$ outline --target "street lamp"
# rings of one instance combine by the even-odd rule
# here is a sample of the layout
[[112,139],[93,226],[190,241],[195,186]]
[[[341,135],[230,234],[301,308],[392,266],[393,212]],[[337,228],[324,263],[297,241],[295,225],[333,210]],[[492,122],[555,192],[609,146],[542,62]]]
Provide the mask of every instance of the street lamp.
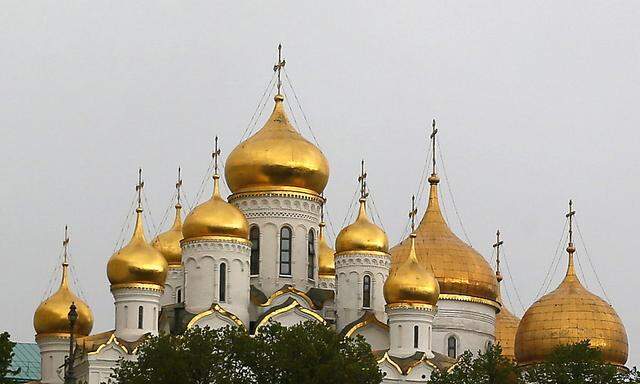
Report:
[[75,384],[74,365],[74,330],[75,324],[78,318],[77,308],[72,301],[68,315],[70,334],[69,355],[67,359],[67,369],[65,373],[65,384]]

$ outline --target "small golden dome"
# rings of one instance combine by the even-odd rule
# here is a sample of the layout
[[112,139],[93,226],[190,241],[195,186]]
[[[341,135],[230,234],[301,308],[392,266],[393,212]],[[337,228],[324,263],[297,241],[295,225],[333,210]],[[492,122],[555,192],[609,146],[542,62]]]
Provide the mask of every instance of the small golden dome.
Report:
[[[495,276],[491,267],[481,255],[457,237],[450,229],[443,218],[439,205],[437,184],[439,180],[435,174],[428,179],[431,185],[428,207],[416,231],[415,250],[419,262],[428,270],[432,270],[439,283],[441,294],[463,295],[495,301],[497,297],[497,285]],[[409,256],[411,247],[411,239],[406,239],[391,249],[392,265],[398,266]]]
[[415,234],[411,234],[409,257],[403,261],[401,265],[396,266],[386,279],[383,290],[384,296],[388,305],[397,304],[421,304],[436,305],[440,292],[439,284],[432,272],[428,270],[418,262],[415,251]]
[[514,350],[515,336],[519,325],[520,319],[511,313],[503,303],[500,291],[500,284],[502,279],[501,275],[497,274],[498,288],[498,300],[502,305],[500,312],[496,316],[496,320],[495,333],[496,343],[499,343],[502,349],[502,355],[510,359],[515,360],[515,354]]
[[68,315],[72,302],[77,308],[78,318],[75,325],[74,334],[82,336],[88,336],[92,330],[93,324],[93,315],[88,305],[71,291],[68,285],[68,265],[65,261],[63,264],[62,279],[59,289],[51,296],[40,304],[35,312],[33,321],[35,330],[37,335],[60,334],[69,334],[69,324]]
[[168,266],[167,262],[162,253],[148,243],[145,238],[143,226],[142,212],[142,208],[137,208],[135,228],[131,239],[128,244],[113,255],[108,262],[107,273],[112,286],[135,284],[151,284],[163,287],[166,279]]
[[183,238],[182,228],[181,205],[177,203],[176,207],[176,213],[173,225],[169,230],[157,236],[152,242],[152,246],[162,253],[166,260],[169,266],[180,266],[182,262],[182,252],[180,242]]
[[348,252],[381,253],[389,253],[388,239],[386,233],[379,227],[370,221],[366,212],[366,199],[361,197],[358,217],[354,222],[341,230],[336,239],[336,254]]
[[335,263],[334,256],[335,252],[327,243],[324,235],[324,231],[325,223],[321,222],[319,226],[320,228],[319,232],[318,253],[318,260],[319,276],[325,278],[335,278]]
[[221,196],[219,190],[219,176],[214,174],[214,189],[212,197],[192,210],[186,218],[183,228],[183,235],[185,240],[187,240],[204,237],[226,237],[248,239],[249,227],[248,221],[244,215],[238,208],[224,200]]
[[323,153],[314,145],[308,141],[296,131],[287,118],[283,103],[284,97],[278,94],[275,98],[275,105],[272,113],[265,125],[255,134],[237,146],[231,153],[226,162],[225,176],[230,190],[234,193],[269,191],[279,191],[283,190],[307,193],[318,195],[323,191],[327,183],[329,175],[329,167],[328,162]]
[[616,365],[622,366],[626,363],[628,356],[628,343],[626,331],[621,320],[610,304],[590,292],[583,287],[575,273],[573,261],[573,252],[575,248],[570,243],[569,252],[569,264],[565,278],[556,290],[544,296],[534,303],[525,313],[518,328],[515,341],[515,356],[519,364],[526,365],[541,362],[550,354],[555,347],[578,342],[589,339],[592,346],[600,349],[606,362]]

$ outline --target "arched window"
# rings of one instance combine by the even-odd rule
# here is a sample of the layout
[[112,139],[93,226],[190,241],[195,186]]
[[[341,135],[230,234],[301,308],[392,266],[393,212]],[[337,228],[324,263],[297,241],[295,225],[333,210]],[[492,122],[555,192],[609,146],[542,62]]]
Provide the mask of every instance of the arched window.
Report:
[[371,302],[371,278],[368,274],[363,277],[363,305],[362,303],[363,308],[370,308]]
[[418,325],[415,325],[414,328],[414,348],[418,348],[419,336],[419,329]]
[[138,311],[138,329],[143,329],[143,322],[144,310],[143,306],[139,306]]
[[176,301],[177,303],[181,303],[182,301],[182,289],[180,288],[179,287],[176,291]]
[[457,356],[457,339],[453,336],[449,336],[448,340],[447,341],[447,353],[448,357],[452,358],[456,358]]
[[315,235],[313,230],[311,229],[308,234],[308,279],[314,279],[314,272],[315,272],[314,268],[316,251],[315,248]]
[[251,251],[250,260],[250,275],[259,275],[260,250],[260,230],[258,226],[252,226],[250,230]]
[[226,266],[225,262],[220,264],[219,279],[219,301],[221,302],[225,302],[226,300]]
[[284,275],[291,276],[291,248],[292,232],[290,228],[285,226],[281,228],[280,233],[280,275]]
[[124,307],[124,328],[128,328],[129,319],[128,318],[128,307],[126,304]]

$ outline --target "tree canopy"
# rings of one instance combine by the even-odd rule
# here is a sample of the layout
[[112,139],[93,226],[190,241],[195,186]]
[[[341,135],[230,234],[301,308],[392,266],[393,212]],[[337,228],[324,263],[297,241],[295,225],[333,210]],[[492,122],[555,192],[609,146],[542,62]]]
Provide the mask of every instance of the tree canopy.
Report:
[[15,343],[10,340],[10,336],[8,332],[4,332],[0,334],[0,384],[9,384],[15,382],[7,377],[10,375],[15,375],[19,373],[19,369],[17,370],[11,370],[11,365],[14,355],[13,350]]
[[151,338],[139,348],[137,361],[121,361],[111,377],[120,384],[173,384],[178,382],[184,384],[277,384],[297,384],[301,383],[316,384],[379,384],[383,378],[369,346],[363,338],[343,338],[333,330],[324,325],[313,322],[306,322],[287,328],[275,322],[262,328],[255,337],[238,328],[226,328],[217,330],[195,327],[178,336],[164,335]]
[[457,364],[449,371],[435,371],[432,375],[430,382],[434,384],[515,384],[522,383],[521,374],[519,369],[515,363],[502,355],[502,348],[498,345],[493,345],[485,352],[480,354],[475,358],[470,351],[464,352],[460,357]]

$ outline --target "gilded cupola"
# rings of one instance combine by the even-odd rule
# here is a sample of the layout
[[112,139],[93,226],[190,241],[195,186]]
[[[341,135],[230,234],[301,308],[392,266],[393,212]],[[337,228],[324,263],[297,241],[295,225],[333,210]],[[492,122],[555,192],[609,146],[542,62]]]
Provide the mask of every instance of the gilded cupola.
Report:
[[175,206],[175,216],[173,225],[169,230],[158,235],[152,242],[152,246],[162,253],[170,267],[179,267],[182,263],[182,252],[180,242],[183,238],[182,226],[183,227],[181,214],[182,206],[180,202],[180,189],[182,185],[182,181],[179,176],[176,184],[177,196],[177,202]]
[[[497,297],[497,284],[494,272],[488,262],[475,250],[456,236],[448,226],[442,214],[438,196],[438,184],[440,180],[435,171],[435,135],[433,135],[433,162],[434,166],[432,174],[428,179],[430,186],[429,202],[425,213],[416,230],[415,249],[418,261],[427,269],[432,270],[439,283],[442,298],[449,298],[461,300],[487,300],[490,305],[495,304]],[[407,238],[391,249],[392,265],[401,265],[402,261],[409,257],[412,239]]]
[[409,257],[402,261],[401,264],[393,268],[385,282],[383,291],[387,305],[436,305],[440,292],[439,284],[432,272],[419,263],[416,256],[415,247],[415,234],[412,233],[410,237],[410,250]]
[[370,220],[367,214],[366,205],[368,193],[366,191],[366,174],[364,171],[364,160],[362,163],[362,173],[359,178],[361,191],[361,196],[359,200],[359,208],[358,215],[355,221],[341,230],[337,236],[335,244],[336,255],[352,252],[365,253],[382,253],[386,254],[389,252],[388,237],[384,231]]
[[335,278],[335,262],[334,258],[335,252],[327,243],[325,236],[325,229],[324,214],[322,213],[322,217],[319,226],[318,249],[318,273],[321,278]]
[[541,362],[558,346],[589,340],[592,347],[599,348],[605,362],[623,367],[628,357],[628,339],[623,323],[612,306],[604,300],[590,292],[582,285],[576,274],[574,263],[575,246],[572,241],[571,217],[574,212],[570,209],[570,236],[568,248],[568,267],[564,279],[554,291],[540,298],[525,312],[518,328],[515,341],[515,356],[519,364],[528,365]]
[[93,326],[93,315],[88,305],[71,291],[68,281],[69,267],[67,260],[67,249],[68,239],[65,235],[64,248],[64,260],[62,264],[62,277],[60,285],[56,292],[40,304],[35,312],[33,322],[37,336],[44,336],[51,335],[62,336],[70,334],[68,315],[71,304],[75,304],[78,315],[74,328],[74,334],[81,336],[86,336],[90,334]]
[[223,199],[220,193],[218,169],[218,157],[220,153],[217,145],[218,139],[216,136],[216,146],[213,154],[215,165],[213,180],[214,184],[213,193],[210,199],[194,208],[185,219],[183,230],[184,241],[202,238],[220,237],[227,238],[233,238],[247,240],[249,232],[249,225],[247,220],[243,213],[236,207]]
[[140,181],[137,187],[138,193],[138,206],[136,209],[136,220],[134,230],[131,238],[128,244],[111,256],[107,266],[107,273],[112,289],[123,287],[141,285],[150,285],[162,289],[164,286],[167,274],[168,264],[163,254],[147,242],[144,233],[141,200],[142,181]]
[[266,123],[260,130],[237,146],[231,153],[226,161],[225,174],[227,185],[234,194],[258,192],[298,192],[316,195],[320,195],[328,182],[329,172],[328,162],[321,150],[302,136],[291,124],[285,111],[284,97],[281,93],[280,71],[284,66],[284,61],[279,59],[276,69],[278,74],[278,92],[275,97],[275,104],[272,112]]
[[497,240],[493,247],[496,248],[496,276],[498,292],[498,296],[497,300],[501,305],[501,310],[496,316],[495,336],[497,344],[498,342],[502,349],[502,355],[510,359],[515,360],[515,354],[514,350],[515,336],[519,325],[520,319],[511,313],[502,300],[501,291],[501,284],[503,277],[500,271],[500,247],[503,243],[500,239],[500,233],[498,230],[497,235]]

